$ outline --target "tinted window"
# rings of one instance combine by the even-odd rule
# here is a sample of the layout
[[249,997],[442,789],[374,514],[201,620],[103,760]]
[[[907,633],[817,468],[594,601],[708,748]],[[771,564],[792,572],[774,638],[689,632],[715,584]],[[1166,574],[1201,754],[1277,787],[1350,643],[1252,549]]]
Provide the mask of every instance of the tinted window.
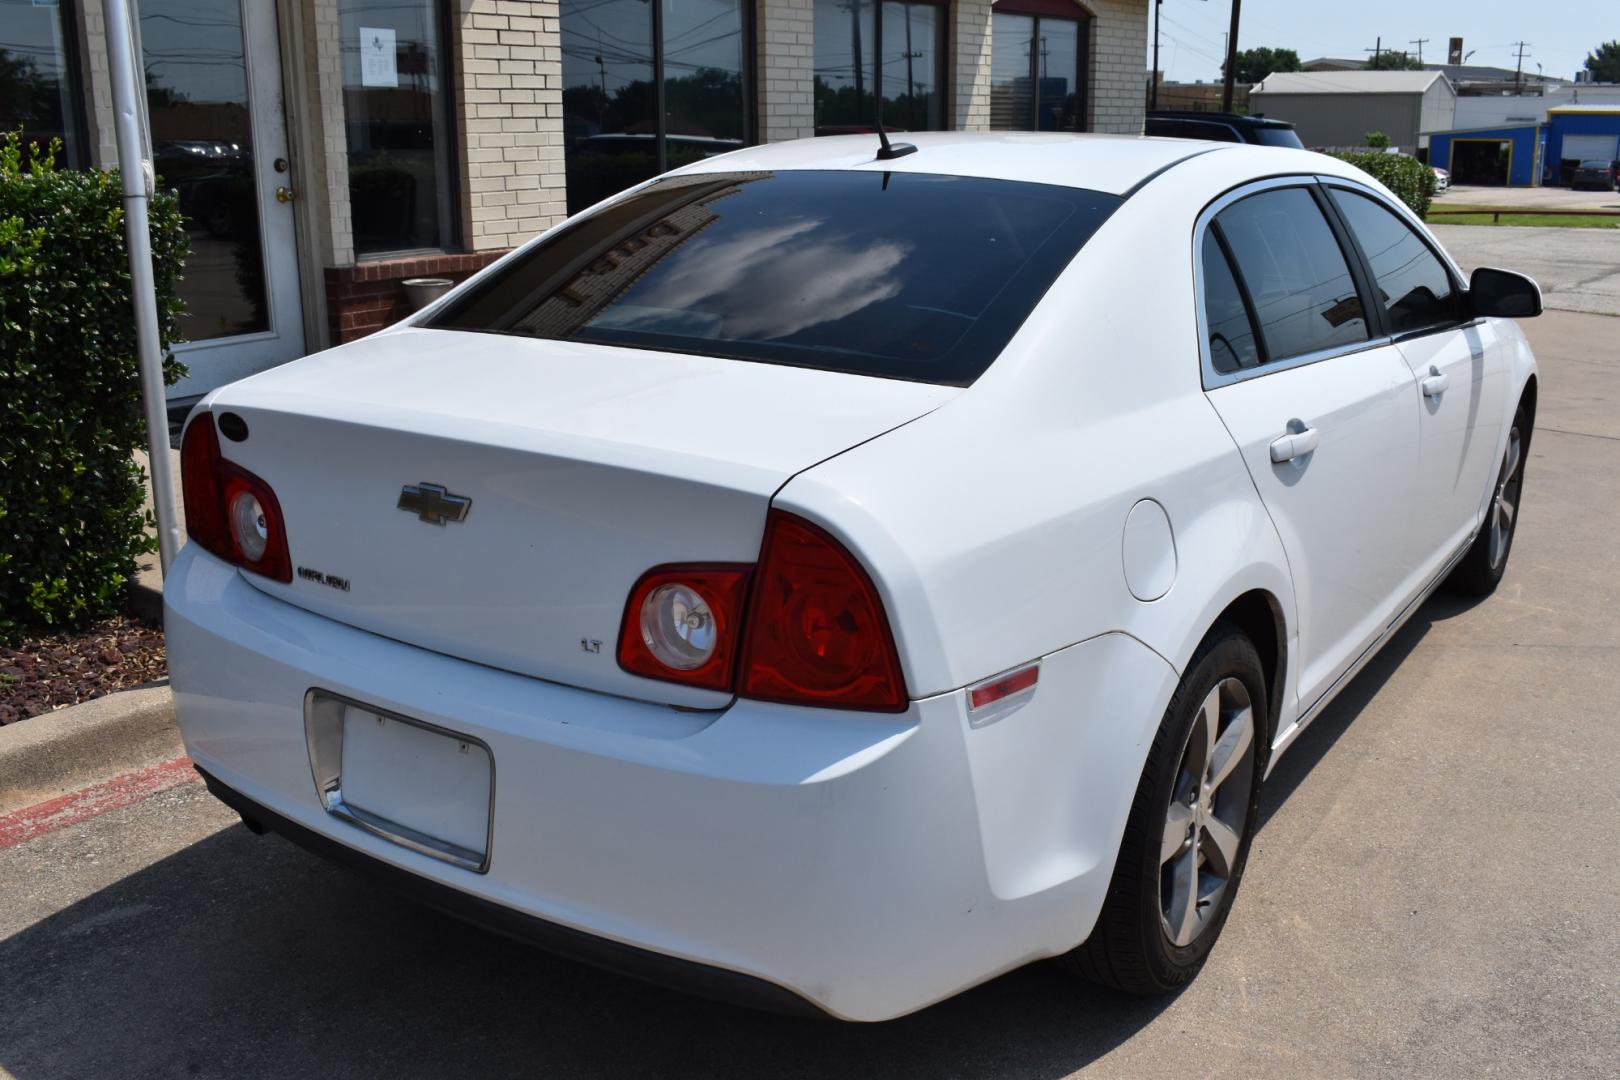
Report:
[[1305,188],[1281,188],[1250,196],[1225,209],[1216,219],[1227,241],[1252,302],[1268,360],[1275,361],[1366,340],[1369,335],[1360,300],[1343,253],[1314,199]]
[[1258,366],[1261,361],[1251,319],[1228,260],[1215,236],[1212,232],[1205,236],[1202,253],[1204,301],[1211,359],[1215,371],[1225,374]]
[[1258,125],[1253,128],[1255,142],[1265,145],[1293,148],[1303,148],[1303,144],[1295,129]]
[[1440,260],[1404,222],[1371,198],[1341,189],[1332,189],[1332,196],[1357,239],[1373,271],[1382,303],[1388,313],[1391,333],[1399,333],[1456,321],[1457,307],[1451,279]]
[[790,171],[700,174],[670,177],[583,219],[534,247],[454,302],[429,325],[708,355],[965,386],[987,368],[1075,253],[1122,200],[1115,196],[1067,187],[907,173]]
[[1237,132],[1229,125],[1209,122],[1174,119],[1148,119],[1146,127],[1146,135],[1157,136],[1196,139],[1208,141],[1235,142],[1242,141]]

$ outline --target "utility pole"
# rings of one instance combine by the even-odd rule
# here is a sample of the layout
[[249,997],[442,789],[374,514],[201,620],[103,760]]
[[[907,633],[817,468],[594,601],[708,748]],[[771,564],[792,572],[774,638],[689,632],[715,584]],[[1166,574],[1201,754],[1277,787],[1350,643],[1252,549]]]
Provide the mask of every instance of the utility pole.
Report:
[[1151,79],[1149,108],[1154,111],[1157,107],[1159,76],[1160,28],[1160,10],[1163,0],[1155,0],[1154,13],[1153,46],[1153,70],[1151,74]]
[[1240,12],[1240,0],[1232,0],[1230,26],[1228,34],[1222,102],[1222,112],[1231,114],[1233,99]]
[[1518,52],[1518,58],[1515,77],[1515,93],[1522,93],[1522,70],[1524,55],[1524,50],[1529,47],[1529,43],[1521,41],[1513,44],[1517,46]]
[[1371,52],[1373,56],[1372,63],[1375,69],[1381,55],[1381,35],[1375,39],[1375,45],[1374,49],[1370,50],[1363,49],[1364,52]]
[[1415,39],[1409,42],[1417,47],[1417,56],[1420,67],[1422,64],[1422,46],[1431,39]]

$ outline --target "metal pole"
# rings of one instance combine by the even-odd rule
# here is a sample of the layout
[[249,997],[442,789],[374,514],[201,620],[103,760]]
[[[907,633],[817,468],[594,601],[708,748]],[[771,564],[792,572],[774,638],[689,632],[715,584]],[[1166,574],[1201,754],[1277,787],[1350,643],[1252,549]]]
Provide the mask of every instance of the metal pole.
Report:
[[103,0],[118,155],[122,186],[136,336],[161,568],[166,573],[180,545],[170,461],[170,447],[149,232],[149,202],[153,181],[150,162],[145,156],[140,93],[142,84],[136,75],[134,40],[128,0]]
[[1163,0],[1155,0],[1154,15],[1153,56],[1153,70],[1151,74],[1150,99],[1149,107],[1152,111],[1157,109],[1159,74],[1159,55],[1160,49],[1159,22],[1160,10]]
[[1240,9],[1240,0],[1232,0],[1230,26],[1228,33],[1222,104],[1222,112],[1230,114],[1232,110],[1236,64]]

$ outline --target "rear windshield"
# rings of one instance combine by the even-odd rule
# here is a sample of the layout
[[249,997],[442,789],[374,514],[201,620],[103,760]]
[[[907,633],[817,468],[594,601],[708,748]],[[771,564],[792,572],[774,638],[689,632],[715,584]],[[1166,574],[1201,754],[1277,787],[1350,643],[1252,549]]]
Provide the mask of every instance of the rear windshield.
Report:
[[471,287],[425,325],[434,327],[684,352],[942,384],[967,385],[988,367],[1074,255],[1122,200],[1112,195],[1062,186],[921,174],[845,171],[703,173],[668,178],[564,228]]

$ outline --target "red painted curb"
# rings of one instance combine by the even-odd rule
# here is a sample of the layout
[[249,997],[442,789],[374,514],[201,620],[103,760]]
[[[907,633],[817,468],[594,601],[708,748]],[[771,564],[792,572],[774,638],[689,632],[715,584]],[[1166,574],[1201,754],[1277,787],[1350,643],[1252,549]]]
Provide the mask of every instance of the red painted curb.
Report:
[[198,779],[188,755],[138,770],[0,817],[0,851],[44,834],[132,804],[161,791]]

